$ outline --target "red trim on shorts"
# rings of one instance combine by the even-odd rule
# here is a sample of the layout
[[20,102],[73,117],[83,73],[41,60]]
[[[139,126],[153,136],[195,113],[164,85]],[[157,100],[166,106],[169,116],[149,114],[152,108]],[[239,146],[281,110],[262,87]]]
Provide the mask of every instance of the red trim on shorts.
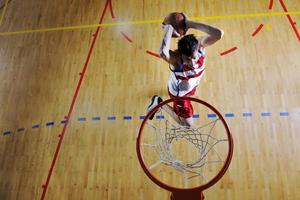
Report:
[[[192,117],[194,113],[192,104],[191,103],[189,100],[178,100],[173,102],[173,109],[176,114],[180,117],[184,118],[188,118]],[[190,92],[183,96],[184,97],[189,97],[195,94],[196,88],[195,86],[194,89],[190,91]],[[169,95],[171,98],[175,98],[178,96],[174,96],[169,92],[169,88],[168,90]]]

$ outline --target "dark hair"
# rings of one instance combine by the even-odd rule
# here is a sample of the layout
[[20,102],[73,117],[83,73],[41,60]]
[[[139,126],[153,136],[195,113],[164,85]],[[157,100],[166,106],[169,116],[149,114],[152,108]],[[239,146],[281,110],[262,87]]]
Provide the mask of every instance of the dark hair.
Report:
[[190,35],[186,35],[179,40],[178,45],[178,49],[180,53],[185,55],[187,56],[191,56],[196,49],[197,51],[198,45],[198,41],[194,35],[192,34],[188,34]]

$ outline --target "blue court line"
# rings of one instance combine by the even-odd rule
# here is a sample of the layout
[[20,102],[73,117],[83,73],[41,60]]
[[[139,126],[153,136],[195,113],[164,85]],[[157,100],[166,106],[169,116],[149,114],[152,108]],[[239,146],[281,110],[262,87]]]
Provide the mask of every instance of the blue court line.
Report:
[[19,128],[18,127],[17,132],[20,132],[25,131],[25,128]]
[[[285,111],[278,113],[280,117],[287,117],[291,114],[289,112]],[[270,112],[262,112],[260,113],[261,117],[268,117],[272,116],[272,113]],[[245,112],[241,114],[244,117],[252,117],[254,113],[250,112]],[[235,117],[235,114],[233,113],[225,113],[225,117],[229,118],[231,117]],[[210,118],[216,118],[217,116],[216,114],[212,113],[211,114],[207,114],[207,117]],[[133,118],[133,116],[123,116],[123,120],[132,120]],[[56,125],[55,124],[55,122],[47,122],[46,125],[47,127]],[[88,121],[86,117],[80,117],[79,116],[78,121]],[[107,119],[110,120],[116,120],[116,116],[108,116]],[[90,118],[95,121],[102,119],[98,116],[96,116],[94,117]],[[166,118],[162,115],[158,115],[157,114],[156,119],[164,119]],[[5,135],[13,134],[13,132],[11,131],[6,131],[2,133]],[[25,131],[25,128],[19,128],[15,131],[20,132]],[[32,126],[33,129],[36,129],[40,127],[41,126],[37,124]],[[194,113],[193,118],[200,118],[200,116],[199,114],[195,114]],[[65,120],[61,120],[60,123],[63,124],[67,123],[68,120],[64,119]],[[146,116],[142,115],[138,117],[141,120],[145,119]],[[297,113],[300,117],[300,112],[298,112]]]
[[162,115],[158,115],[157,114],[156,119],[164,119],[164,116]]
[[13,133],[10,131],[6,131],[2,134],[5,136],[5,135],[9,135]]
[[68,120],[63,120],[62,119],[61,124],[65,124],[67,121]]
[[39,125],[33,125],[32,128],[34,129],[39,128]]
[[96,117],[92,117],[93,122],[94,121],[102,119],[98,116]]
[[200,118],[200,115],[199,114],[195,114],[194,113],[193,118]]
[[124,115],[123,120],[132,120],[132,116],[125,116]]
[[106,118],[109,120],[116,120],[116,117],[114,116],[110,116]]
[[280,112],[280,116],[289,116],[289,112]]
[[230,118],[234,117],[234,113],[227,113],[226,112],[225,117]]
[[84,117],[80,117],[79,116],[78,121],[86,121],[86,118]]
[[207,117],[210,118],[216,118],[216,114],[207,114]]
[[271,116],[271,113],[269,112],[262,112],[261,115],[262,117],[266,117]]
[[50,122],[46,123],[46,126],[53,126],[54,124],[54,122]]
[[245,112],[244,114],[243,112],[243,117],[252,117],[252,113],[250,112]]

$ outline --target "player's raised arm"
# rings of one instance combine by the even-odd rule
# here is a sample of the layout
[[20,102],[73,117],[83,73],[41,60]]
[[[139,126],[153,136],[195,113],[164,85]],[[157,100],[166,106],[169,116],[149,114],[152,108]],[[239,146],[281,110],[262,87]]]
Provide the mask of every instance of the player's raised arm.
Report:
[[170,48],[170,44],[172,36],[173,33],[177,34],[172,25],[168,24],[165,24],[163,28],[165,33],[164,34],[159,51],[161,57],[169,63],[171,63]]
[[200,38],[200,46],[205,47],[209,46],[213,44],[222,38],[224,32],[222,29],[205,24],[199,22],[191,21],[187,19],[186,22],[187,29],[188,28],[193,28],[204,32],[208,34],[207,35]]

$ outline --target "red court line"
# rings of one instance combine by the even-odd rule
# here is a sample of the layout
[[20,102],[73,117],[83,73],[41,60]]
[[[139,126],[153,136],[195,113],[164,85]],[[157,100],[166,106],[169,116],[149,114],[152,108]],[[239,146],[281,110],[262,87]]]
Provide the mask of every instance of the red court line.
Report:
[[[298,38],[299,43],[300,41],[300,35],[295,25],[296,24],[292,19],[288,13],[287,15],[286,15],[295,33],[297,38]],[[284,0],[279,0],[284,11],[284,12],[288,12],[288,11],[283,1]]]
[[[46,182],[42,187],[43,187],[43,192],[41,198],[41,200],[43,200],[45,197],[50,180],[54,167],[56,163],[61,146],[65,133],[68,123],[68,121],[70,118],[79,92],[86,70],[88,66],[89,61],[94,48],[95,43],[100,30],[100,27],[97,27],[95,34],[93,35],[94,37],[90,48],[88,54],[82,71],[80,74],[80,78],[76,88],[75,93],[73,97],[72,102],[69,108],[68,115],[66,116],[67,120],[67,121],[64,125],[63,129],[60,135],[59,134],[59,139],[55,152],[48,174]],[[108,5],[111,0],[107,0],[103,11],[100,19],[99,24],[101,24],[104,18]]]
[[123,37],[131,43],[132,43],[131,37],[130,39],[125,33],[121,31],[120,33],[124,36]]
[[222,56],[223,56],[232,52],[236,50],[237,48],[238,47],[234,47],[230,49],[219,54]]
[[[126,34],[124,32],[120,31],[120,32],[125,39],[131,43],[133,42],[131,38]],[[110,11],[112,18],[116,18],[115,17],[112,6],[112,2],[110,1],[109,5]]]
[[264,25],[262,24],[260,24],[257,28],[252,34],[253,37],[261,30]]
[[115,18],[115,17],[112,6],[112,2],[113,1],[109,0],[109,7],[112,19],[113,18]]
[[159,54],[146,50],[146,54],[147,53],[151,55],[156,57],[161,58]]
[[273,0],[270,0],[269,3],[269,9],[271,10],[273,6]]

